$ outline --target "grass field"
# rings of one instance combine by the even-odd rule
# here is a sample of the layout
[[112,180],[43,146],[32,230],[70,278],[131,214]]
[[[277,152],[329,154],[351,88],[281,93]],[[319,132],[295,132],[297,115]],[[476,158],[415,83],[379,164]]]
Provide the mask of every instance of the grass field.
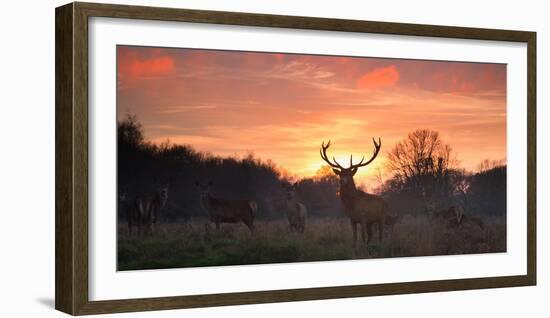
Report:
[[289,232],[287,220],[259,220],[255,222],[256,232],[252,235],[244,224],[223,224],[219,232],[205,219],[198,219],[183,223],[162,224],[157,226],[153,235],[144,237],[129,236],[126,224],[119,224],[118,243],[118,270],[130,270],[235,265],[318,261],[417,256],[502,252],[506,252],[506,226],[504,218],[492,218],[484,219],[485,225],[483,229],[476,224],[466,222],[457,227],[449,228],[444,222],[432,222],[426,217],[405,216],[394,228],[393,233],[386,232],[381,243],[376,234],[367,247],[359,241],[353,249],[351,228],[347,218],[313,218],[308,220],[304,234]]

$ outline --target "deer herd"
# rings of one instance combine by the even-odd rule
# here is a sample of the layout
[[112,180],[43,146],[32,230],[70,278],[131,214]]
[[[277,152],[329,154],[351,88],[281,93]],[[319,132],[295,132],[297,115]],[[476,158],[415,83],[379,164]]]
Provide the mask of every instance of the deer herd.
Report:
[[[367,193],[357,188],[353,177],[357,173],[359,168],[367,166],[375,160],[381,150],[381,138],[376,141],[373,137],[374,151],[370,158],[365,161],[365,156],[357,163],[353,163],[353,155],[350,155],[349,166],[344,168],[335,158],[329,159],[327,152],[332,142],[322,143],[319,152],[322,160],[328,164],[339,179],[339,195],[345,215],[349,218],[353,236],[353,246],[356,246],[358,227],[360,232],[362,242],[367,246],[373,237],[373,228],[376,224],[378,231],[378,240],[382,241],[384,226],[391,233],[395,224],[399,222],[399,217],[388,213],[388,204],[381,196]],[[168,197],[168,183],[157,183],[153,190],[140,193],[132,199],[129,198],[127,191],[121,190],[119,194],[119,208],[125,214],[130,235],[134,233],[140,236],[152,234],[160,213],[167,203]],[[197,181],[195,184],[200,194],[199,198],[200,204],[210,221],[214,223],[218,231],[222,223],[244,223],[251,233],[255,232],[254,222],[258,209],[258,203],[253,200],[233,200],[216,197],[211,192],[213,182],[202,183]],[[305,231],[308,211],[306,205],[298,199],[296,191],[299,182],[291,183],[284,181],[281,185],[285,195],[286,203],[286,214],[290,231],[300,233]],[[448,227],[460,225],[466,218],[462,207],[452,206],[450,208],[433,213],[432,220],[443,220],[448,222]],[[483,222],[479,218],[471,217],[471,221],[483,228]]]

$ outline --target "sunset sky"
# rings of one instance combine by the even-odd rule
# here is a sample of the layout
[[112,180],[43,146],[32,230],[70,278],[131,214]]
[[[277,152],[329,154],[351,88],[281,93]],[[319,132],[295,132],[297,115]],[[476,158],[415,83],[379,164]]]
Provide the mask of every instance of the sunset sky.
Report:
[[198,150],[222,156],[242,156],[251,153],[264,160],[269,159],[298,176],[311,176],[324,164],[318,153],[321,142],[331,139],[333,144],[329,151],[339,162],[347,164],[351,153],[358,159],[363,155],[370,157],[373,148],[371,137],[380,137],[382,141],[381,154],[369,167],[361,169],[357,177],[362,182],[371,183],[378,168],[383,169],[387,151],[410,132],[421,127],[439,131],[444,141],[451,145],[462,167],[473,171],[482,159],[506,160],[506,65],[491,64],[287,54],[118,46],[117,92],[119,120],[129,113],[136,114],[143,125],[147,141],[190,144]]

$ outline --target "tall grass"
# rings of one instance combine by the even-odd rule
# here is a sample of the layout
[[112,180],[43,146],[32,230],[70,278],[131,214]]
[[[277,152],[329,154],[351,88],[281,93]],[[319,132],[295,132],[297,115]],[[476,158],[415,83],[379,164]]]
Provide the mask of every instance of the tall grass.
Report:
[[213,266],[299,262],[417,256],[499,252],[506,251],[506,232],[505,219],[496,217],[484,219],[485,225],[482,229],[476,224],[466,222],[457,227],[449,227],[445,222],[432,222],[426,217],[405,216],[394,228],[393,233],[385,231],[383,240],[379,242],[377,233],[367,247],[361,242],[359,232],[357,246],[353,249],[351,228],[348,218],[314,218],[307,221],[305,233],[290,232],[287,220],[259,220],[255,222],[256,230],[253,234],[242,224],[222,224],[222,228],[218,231],[205,219],[193,219],[184,223],[170,223],[157,226],[153,235],[144,237],[130,236],[125,224],[120,224],[118,231],[118,270],[129,270]]

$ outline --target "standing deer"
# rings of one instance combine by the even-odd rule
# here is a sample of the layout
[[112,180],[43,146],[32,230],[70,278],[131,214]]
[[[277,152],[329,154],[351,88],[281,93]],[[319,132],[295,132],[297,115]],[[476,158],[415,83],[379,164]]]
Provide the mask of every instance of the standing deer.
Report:
[[254,232],[254,227],[253,223],[258,208],[256,202],[252,200],[230,200],[213,197],[211,193],[212,181],[207,184],[202,184],[196,181],[196,185],[200,191],[200,201],[201,205],[206,211],[211,221],[215,223],[215,224],[218,231],[221,223],[237,223],[242,221],[249,229],[252,232]]
[[145,192],[137,196],[131,205],[127,208],[127,217],[130,236],[132,233],[132,228],[136,226],[138,235],[149,234],[153,234],[153,228],[156,224],[160,211],[165,207],[168,197],[168,184],[164,183],[157,185],[155,190],[150,192]]
[[305,224],[307,216],[307,209],[305,205],[297,200],[296,195],[296,189],[297,183],[291,184],[287,182],[283,182],[281,186],[285,189],[286,195],[287,217],[289,222],[290,230],[293,231],[297,231],[303,233],[305,229]]
[[126,188],[119,188],[118,193],[118,200],[117,204],[118,214],[118,219],[121,219],[123,216],[127,221],[129,220],[132,206],[132,204],[129,199],[128,192]]
[[[357,189],[353,177],[357,172],[360,167],[368,166],[377,156],[381,147],[381,140],[379,139],[378,144],[373,137],[373,142],[375,148],[372,156],[368,161],[364,162],[364,156],[358,164],[353,164],[353,155],[350,156],[350,166],[346,169],[338,163],[333,156],[331,163],[326,153],[327,150],[330,146],[330,141],[325,145],[323,141],[320,150],[321,158],[330,166],[335,174],[339,176],[340,184],[340,196],[345,213],[349,218],[351,223],[353,234],[353,245],[356,246],[357,234],[357,225],[360,224],[362,239],[367,246],[372,236],[372,225],[378,223],[379,240],[382,240],[383,229],[388,208],[386,202],[379,196],[367,193]],[[365,232],[369,232],[367,237]]]
[[387,229],[387,236],[390,237],[392,236],[394,232],[394,228],[396,224],[400,223],[401,219],[401,216],[399,215],[391,215],[387,214],[385,220],[385,225]]

